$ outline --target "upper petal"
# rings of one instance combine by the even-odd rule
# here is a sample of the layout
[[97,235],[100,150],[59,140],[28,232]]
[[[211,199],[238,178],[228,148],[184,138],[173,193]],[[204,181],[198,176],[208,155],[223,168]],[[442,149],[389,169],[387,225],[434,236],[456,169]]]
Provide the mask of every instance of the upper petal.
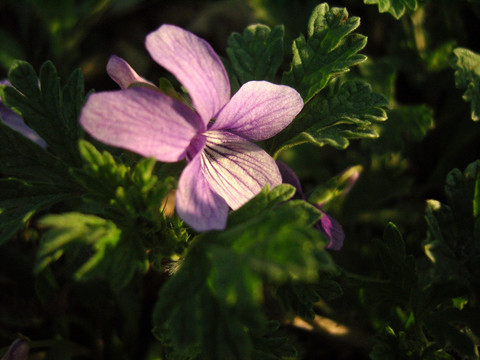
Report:
[[236,134],[251,140],[256,141],[267,139],[273,136],[290,124],[295,117],[303,108],[303,101],[299,93],[293,88],[283,85],[278,85],[263,81],[251,81],[244,84],[221,111],[211,129],[220,130],[228,130]]
[[127,149],[146,157],[153,157],[160,161],[173,162],[184,158],[189,143],[203,125],[197,114],[183,104],[159,92],[146,88],[139,87],[109,92],[95,93],[89,96],[80,116],[80,123],[89,134],[96,139],[107,144]]
[[188,164],[183,171],[180,177],[176,194],[176,209],[179,216],[196,231],[220,230],[225,229],[228,215],[228,204],[218,194],[213,191],[204,176],[201,170],[201,153],[198,153]]
[[211,188],[223,198],[232,209],[237,209],[260,192],[267,183],[273,188],[281,183],[281,176],[274,159],[258,146],[234,134],[224,131],[208,131],[205,133],[206,139],[206,144],[201,156],[202,164],[202,171]]
[[219,57],[206,41],[185,30],[173,25],[162,25],[159,29],[149,34],[146,39],[146,47],[154,60],[173,74],[187,90],[193,101],[194,106],[206,125],[230,99],[230,85],[226,71]]
[[126,89],[133,83],[143,83],[148,84],[154,86],[153,84],[137,74],[129,64],[123,59],[113,54],[109,59],[106,69],[109,76],[113,80],[119,85],[121,89]]

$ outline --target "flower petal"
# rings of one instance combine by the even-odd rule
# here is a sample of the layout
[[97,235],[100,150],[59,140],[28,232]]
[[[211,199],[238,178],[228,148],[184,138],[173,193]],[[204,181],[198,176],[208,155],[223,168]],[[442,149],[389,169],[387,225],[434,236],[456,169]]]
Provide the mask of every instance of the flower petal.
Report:
[[193,101],[194,106],[206,125],[230,99],[230,85],[226,71],[219,57],[206,41],[185,30],[173,25],[162,25],[159,29],[149,34],[146,39],[146,48],[154,60],[173,74],[187,90]]
[[300,182],[297,176],[293,170],[283,162],[279,160],[276,160],[276,163],[279,169],[280,173],[282,177],[282,183],[289,184],[295,187],[296,188],[296,192],[293,198],[294,199],[300,199],[305,200],[305,199]]
[[336,250],[340,250],[343,246],[345,235],[344,231],[341,225],[333,218],[324,212],[325,211],[320,210],[322,213],[322,217],[315,225],[316,228],[326,235],[329,240],[329,244],[327,246],[328,249]]
[[[0,98],[0,118],[4,123],[6,125],[12,129],[20,133],[43,148],[45,149],[47,146],[46,142],[32,129],[26,125],[21,116],[4,105]],[[0,85],[12,86],[8,80],[0,80]]]
[[221,196],[232,209],[237,209],[253,197],[259,193],[266,184],[270,184],[271,189],[281,183],[281,176],[274,159],[258,146],[234,134],[223,131],[208,131],[205,133],[206,139],[206,144],[202,154],[202,171],[211,188]]
[[141,87],[109,92],[95,93],[89,97],[81,113],[80,122],[86,131],[94,138],[107,144],[130,150],[146,157],[153,157],[160,161],[169,162],[175,162],[185,157],[187,147],[192,139],[203,126],[200,117],[185,105],[157,91]]
[[228,103],[220,112],[215,122],[210,129],[215,130],[228,130],[238,135],[254,141],[264,140],[273,136],[290,124],[295,117],[303,108],[303,101],[299,93],[292,88],[284,85],[278,85],[263,81],[251,81],[244,84]]
[[153,84],[137,74],[129,64],[123,59],[117,56],[113,55],[109,59],[106,69],[109,76],[113,80],[119,85],[121,89],[127,89],[131,84],[136,83],[143,83],[148,84],[154,86]]
[[198,153],[190,163],[184,169],[180,177],[176,194],[176,209],[179,216],[196,231],[220,230],[225,229],[228,215],[228,205],[221,197],[212,190],[201,170],[201,158],[202,154]]

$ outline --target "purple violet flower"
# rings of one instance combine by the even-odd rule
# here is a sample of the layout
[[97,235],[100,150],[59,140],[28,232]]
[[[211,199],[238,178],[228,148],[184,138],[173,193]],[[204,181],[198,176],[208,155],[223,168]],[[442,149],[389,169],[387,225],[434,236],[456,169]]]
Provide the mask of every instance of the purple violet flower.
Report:
[[[303,107],[303,101],[298,92],[287,86],[277,85],[264,81],[251,81],[244,84],[234,96],[230,99],[230,85],[226,71],[218,56],[206,41],[187,31],[172,25],[164,25],[146,37],[146,48],[155,61],[173,74],[187,90],[194,105],[189,106],[161,92],[143,79],[123,60],[117,57],[110,58],[108,69],[109,74],[123,90],[95,93],[89,97],[80,117],[80,123],[91,136],[102,142],[132,151],[146,157],[153,157],[162,162],[175,162],[185,158],[188,163],[180,177],[176,194],[176,209],[180,217],[195,230],[200,231],[225,228],[229,209],[237,209],[258,193],[267,183],[272,187],[281,184],[281,175],[273,158],[253,142],[268,139],[287,127]],[[130,86],[142,82],[146,86]]]
[[[12,129],[20,133],[43,148],[46,148],[47,146],[46,142],[32,129],[25,124],[21,116],[4,105],[0,98],[0,118],[3,123]],[[0,80],[0,85],[12,86],[8,80]]]
[[[329,241],[327,248],[333,250],[340,250],[343,246],[345,234],[341,225],[333,218],[326,213],[320,208],[323,206],[312,204],[319,209],[322,214],[321,219],[313,226],[326,236]],[[306,200],[302,190],[300,182],[296,174],[292,169],[282,162],[277,160],[278,167],[282,176],[282,182],[288,184],[293,185],[296,189],[293,199],[299,199]]]

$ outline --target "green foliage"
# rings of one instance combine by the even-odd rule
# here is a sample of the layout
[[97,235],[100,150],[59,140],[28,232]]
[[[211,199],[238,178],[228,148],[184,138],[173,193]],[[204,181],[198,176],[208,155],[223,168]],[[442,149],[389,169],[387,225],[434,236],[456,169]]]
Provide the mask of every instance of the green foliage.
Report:
[[456,48],[454,51],[454,56],[451,62],[451,66],[455,71],[455,83],[457,88],[466,90],[463,96],[463,100],[471,102],[471,116],[472,120],[477,121],[480,119],[480,55],[466,48]]
[[377,4],[380,13],[388,12],[394,17],[398,20],[402,17],[406,9],[412,10],[412,11],[416,10],[417,6],[417,0],[364,0],[364,4]]
[[150,158],[140,159],[134,166],[130,166],[117,160],[107,151],[100,152],[89,142],[82,140],[79,144],[80,153],[85,163],[82,169],[71,169],[71,175],[85,188],[84,199],[86,203],[85,210],[111,219],[131,237],[150,250],[148,255],[155,265],[159,265],[163,258],[175,257],[183,253],[190,236],[178,218],[171,219],[166,217],[163,211],[162,204],[168,193],[177,184],[172,177],[158,178],[155,168],[156,161]]
[[339,149],[345,149],[349,144],[349,139],[362,138],[374,138],[379,136],[372,127],[372,122],[385,121],[387,117],[385,108],[389,105],[383,96],[372,91],[370,85],[362,81],[353,80],[343,83],[335,81],[328,94],[319,94],[308,103],[300,115],[282,132],[270,140],[269,144],[276,155],[284,149],[307,142],[317,146],[329,145]]
[[59,184],[63,182],[68,168],[56,157],[51,154],[29,139],[7,126],[2,122],[0,122],[0,173],[6,175],[20,178],[31,181],[38,181],[55,184]]
[[314,9],[308,24],[308,40],[302,35],[293,42],[293,58],[290,70],[284,74],[282,82],[297,89],[303,98],[304,102],[308,103],[315,95],[327,85],[330,79],[349,70],[349,68],[366,60],[365,56],[356,53],[365,47],[367,40],[365,36],[358,34],[351,34],[360,24],[360,20],[357,16],[349,18],[346,8],[329,8],[328,4],[324,3],[319,5]]
[[[139,243],[122,235],[122,231],[111,221],[95,216],[72,212],[59,215],[48,215],[39,220],[39,226],[50,228],[43,237],[38,250],[34,273],[38,274],[54,261],[58,260],[64,253],[69,255],[69,261],[77,261],[81,263],[75,271],[74,275],[77,280],[86,280],[100,278],[108,281],[114,289],[120,289],[129,283],[137,269],[145,269],[146,254]],[[76,267],[76,263],[71,266]]]
[[0,243],[6,242],[27,223],[35,213],[65,200],[75,197],[78,187],[68,174],[68,167],[78,164],[78,151],[72,149],[81,134],[77,120],[83,101],[83,78],[80,71],[75,71],[70,77],[62,91],[60,91],[60,83],[53,65],[47,61],[42,67],[39,80],[31,65],[25,62],[18,61],[12,67],[9,73],[9,80],[15,88],[8,86],[0,86],[0,96],[4,103],[21,114],[27,124],[37,132],[49,144],[46,150],[0,122],[0,173],[15,178],[2,180],[2,190],[0,194]]
[[346,195],[354,185],[358,179],[363,169],[360,165],[353,166],[345,170],[340,174],[331,178],[324,184],[315,187],[308,199],[309,202],[323,207],[321,208],[327,210],[334,204],[340,204]]
[[412,291],[414,291],[417,281],[417,274],[415,266],[415,259],[412,255],[407,256],[403,238],[399,230],[393,223],[389,223],[386,228],[383,237],[383,241],[380,245],[380,258],[386,275],[388,276],[389,280],[384,289],[386,296],[390,297],[390,300],[408,303],[411,298]]
[[63,190],[52,184],[33,184],[14,179],[0,179],[0,245],[8,241],[19,231],[23,229],[25,225],[37,211],[47,208],[56,203],[69,199],[72,195],[69,191]]
[[434,126],[434,119],[432,109],[425,105],[404,105],[388,111],[388,116],[389,120],[383,124],[379,125],[380,138],[374,143],[370,144],[375,151],[380,154],[385,154],[388,152],[403,151],[406,145],[412,142],[419,142],[424,139],[427,134]]
[[421,272],[416,268],[413,257],[406,255],[405,246],[399,231],[391,224],[386,228],[380,254],[384,270],[389,280],[385,282],[376,282],[372,280],[356,278],[351,279],[366,290],[369,298],[378,300],[386,299],[399,305],[389,317],[390,326],[379,336],[370,356],[373,359],[393,359],[400,354],[406,359],[454,359],[451,355],[452,350],[464,358],[476,358],[478,354],[475,345],[476,338],[480,332],[479,310],[475,303],[478,293],[479,268],[477,264],[480,257],[478,229],[478,189],[480,181],[480,163],[478,161],[469,165],[463,174],[457,169],[452,170],[448,175],[445,189],[448,205],[432,200],[428,201],[426,212],[428,231],[425,250],[431,261],[430,268],[423,267]]
[[478,289],[479,285],[480,271],[479,263],[480,259],[480,226],[479,205],[480,161],[476,161],[468,166],[463,174],[457,169],[452,170],[448,175],[445,190],[447,198],[447,204],[442,204],[437,201],[431,200],[427,202],[426,215],[428,226],[428,236],[425,250],[433,265],[433,273],[435,281],[453,281],[473,289]]
[[242,35],[238,33],[231,34],[228,40],[228,44],[227,53],[237,76],[241,84],[251,80],[262,80],[273,81],[278,70],[283,60],[283,52],[284,30],[283,26],[278,26],[271,29],[265,25],[256,24],[246,27]]
[[79,144],[80,153],[85,162],[83,169],[72,169],[71,172],[75,179],[82,184],[84,188],[88,190],[88,196],[102,204],[106,204],[132,216],[146,216],[152,219],[156,218],[154,212],[158,212],[159,205],[175,184],[172,178],[167,178],[164,182],[160,182],[158,178],[154,173],[155,159],[147,158],[139,160],[133,168],[123,163],[119,162],[107,151],[100,152],[89,142],[81,140]]
[[[319,233],[310,227],[318,218],[320,213],[306,202],[293,200],[278,204],[279,194],[286,192],[281,191],[271,195],[266,202],[267,194],[265,190],[253,200],[263,205],[264,210],[239,224],[229,223],[229,227],[226,231],[205,233],[197,237],[190,246],[186,257],[178,270],[161,290],[154,312],[155,333],[160,337],[166,331],[176,348],[199,347],[202,354],[208,354],[208,359],[251,359],[254,351],[253,338],[258,338],[257,333],[265,334],[265,319],[259,307],[263,298],[264,282],[282,283],[293,280],[315,281],[318,269],[330,269],[332,265],[328,256],[322,258],[325,262],[319,263],[316,253],[323,252]],[[284,186],[285,190],[290,190],[288,186]]]
[[48,151],[69,164],[78,165],[80,161],[76,144],[82,133],[78,120],[79,114],[84,101],[84,89],[82,73],[78,70],[74,71],[67,81],[66,85],[61,89],[60,82],[54,65],[48,61],[43,64],[38,78],[32,66],[25,61],[16,61],[9,71],[9,79],[13,87],[3,85],[0,89],[0,97],[7,106],[21,114],[26,124],[37,132],[48,144]]
[[281,308],[283,313],[293,313],[305,319],[314,319],[315,315],[315,304],[322,300],[325,301],[330,301],[340,297],[342,294],[342,289],[339,283],[329,278],[329,274],[322,274],[319,280],[315,283],[302,283],[296,282],[283,284],[272,289],[272,295]]

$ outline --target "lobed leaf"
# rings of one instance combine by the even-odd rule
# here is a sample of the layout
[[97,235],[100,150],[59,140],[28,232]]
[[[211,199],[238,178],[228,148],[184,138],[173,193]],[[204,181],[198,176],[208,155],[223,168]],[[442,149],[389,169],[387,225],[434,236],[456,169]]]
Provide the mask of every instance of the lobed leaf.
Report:
[[402,17],[406,9],[412,10],[412,11],[416,10],[417,6],[417,0],[364,0],[364,4],[377,4],[380,13],[388,12],[394,17],[398,20],[398,19]]
[[480,55],[466,48],[457,48],[453,50],[454,56],[450,65],[455,71],[455,83],[457,88],[466,90],[462,98],[466,101],[471,102],[471,117],[473,121],[478,121],[480,118]]
[[434,126],[434,121],[433,110],[427,106],[423,105],[405,105],[388,111],[389,120],[379,126],[380,138],[376,141],[371,143],[371,147],[376,150],[379,154],[384,154],[388,152],[403,150],[408,142],[420,142]]
[[37,275],[50,264],[65,254],[69,256],[74,260],[82,259],[82,263],[77,268],[74,275],[77,280],[86,280],[94,278],[101,278],[107,280],[114,289],[120,289],[129,283],[137,269],[142,269],[146,258],[145,253],[140,244],[123,235],[121,230],[111,221],[92,215],[73,212],[57,215],[48,215],[39,220],[39,226],[49,228],[44,235],[40,244],[34,269]]
[[432,262],[433,280],[438,283],[448,281],[454,281],[464,287],[472,289],[477,288],[479,284],[480,269],[478,265],[480,258],[480,231],[478,219],[475,215],[475,210],[477,205],[477,188],[480,177],[480,161],[476,161],[468,166],[463,173],[456,169],[452,170],[447,176],[447,183],[445,189],[447,197],[447,205],[434,200],[427,201],[426,217],[428,228],[425,252]]
[[281,184],[270,191],[267,186],[263,188],[261,192],[237,210],[231,213],[228,219],[228,227],[236,226],[254,217],[264,211],[272,208],[282,202],[286,201],[292,197],[296,190],[294,187],[288,184]]
[[32,217],[36,213],[41,210],[49,207],[54,204],[65,200],[72,197],[73,194],[67,191],[63,192],[56,186],[52,184],[31,184],[15,179],[0,179],[0,246],[11,239],[17,232],[23,229],[25,225]]
[[58,184],[65,183],[65,177],[68,176],[68,167],[57,158],[32,141],[13,129],[0,122],[0,173],[5,175],[18,177],[27,180],[40,181],[44,183]]
[[366,57],[357,53],[365,47],[367,40],[365,36],[358,34],[351,34],[360,24],[360,20],[357,16],[349,18],[346,8],[329,8],[328,4],[324,3],[317,6],[314,10],[308,23],[308,40],[302,35],[294,41],[292,49],[293,53],[293,58],[290,70],[283,75],[282,83],[294,87],[301,95],[305,103],[309,102],[315,95],[327,85],[329,80],[335,76],[348,71],[350,67],[365,61]]
[[[153,318],[156,336],[160,338],[166,332],[177,348],[200,347],[201,352],[213,359],[251,359],[254,352],[253,332],[264,331],[265,320],[259,306],[263,298],[264,281],[279,283],[289,280],[296,281],[311,281],[317,278],[317,268],[332,266],[331,260],[319,265],[315,254],[321,247],[320,234],[311,227],[321,214],[314,207],[302,201],[290,201],[278,204],[278,199],[286,195],[285,190],[291,191],[288,187],[279,187],[277,194],[271,196],[271,203],[277,202],[276,206],[267,206],[254,216],[240,223],[230,223],[226,231],[204,233],[194,240],[183,263],[179,269],[160,291]],[[267,195],[265,191],[253,201],[258,202]]]
[[236,33],[232,33],[228,39],[227,53],[233,68],[241,84],[245,83],[251,80],[262,80],[273,81],[278,70],[283,60],[283,46],[284,30],[283,26],[277,26],[272,29],[265,25],[259,24],[247,26],[242,34]]
[[31,65],[23,61],[16,61],[9,71],[9,79],[12,86],[0,86],[0,96],[6,105],[20,114],[27,125],[36,131],[48,144],[48,151],[69,164],[78,165],[80,161],[76,144],[82,133],[77,119],[84,101],[83,77],[80,71],[75,71],[68,80],[62,91],[55,66],[50,62],[45,63],[41,66],[39,79]]
[[356,80],[341,83],[336,83],[328,95],[318,94],[311,102],[307,103],[301,114],[283,131],[271,139],[268,143],[276,157],[281,150],[307,142],[317,146],[329,145],[344,150],[349,144],[349,139],[360,138],[374,138],[378,136],[372,125],[373,122],[383,121],[387,119],[386,108],[388,104],[387,100],[380,94],[373,92],[369,84]]

